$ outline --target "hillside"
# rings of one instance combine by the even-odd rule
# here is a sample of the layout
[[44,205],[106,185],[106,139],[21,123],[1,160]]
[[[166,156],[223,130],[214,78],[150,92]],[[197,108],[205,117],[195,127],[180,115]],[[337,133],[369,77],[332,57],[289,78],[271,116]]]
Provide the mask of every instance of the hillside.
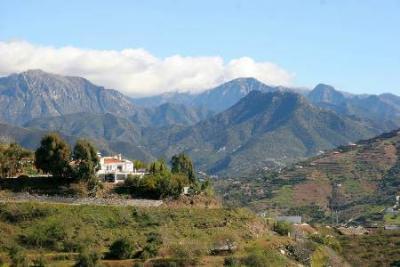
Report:
[[185,126],[192,125],[210,117],[215,113],[205,108],[197,107],[192,107],[181,104],[169,103],[165,103],[158,106],[147,108],[140,114],[135,114],[129,118],[131,121],[136,124],[143,127],[152,127],[154,128],[167,126],[178,125]]
[[377,223],[382,224],[385,220],[383,210],[387,207],[394,206],[394,196],[399,193],[400,179],[400,135],[398,130],[367,140],[358,142],[357,145],[343,146],[336,150],[329,151],[321,155],[285,168],[280,171],[261,172],[248,177],[237,184],[230,182],[219,181],[218,186],[222,192],[228,192],[225,199],[232,200],[242,194],[242,204],[248,205],[259,211],[272,209],[279,213],[292,214],[301,214],[309,219],[319,221],[330,220],[330,200],[333,196],[333,186],[336,186],[336,199],[339,203],[340,221],[344,222],[349,220],[360,223]]
[[25,127],[43,130],[44,131],[56,131],[73,136],[77,136],[94,139],[102,139],[108,141],[124,141],[139,145],[141,136],[140,128],[134,125],[132,122],[125,118],[118,117],[110,113],[102,114],[77,113],[62,116],[52,117],[32,120],[24,125]]
[[142,127],[163,126],[175,124],[182,125],[190,125],[208,117],[211,113],[204,109],[188,107],[182,105],[172,104],[166,104],[150,108],[142,108],[131,103],[131,99],[115,90],[107,89],[93,84],[84,78],[64,76],[49,73],[39,70],[29,70],[29,71],[0,78],[0,121],[14,125],[22,125],[36,119],[46,119],[50,117],[56,117],[79,113],[104,114],[109,113],[121,117],[129,118],[137,125]]
[[166,102],[173,103],[184,104],[188,106],[201,107],[216,112],[220,112],[230,107],[252,91],[271,92],[279,90],[279,87],[274,87],[268,86],[261,82],[253,78],[238,78],[220,85],[214,88],[209,89],[197,94],[187,93],[181,93],[177,92],[173,93],[167,93],[155,96],[136,99],[132,99],[132,103],[139,105],[148,106],[146,107],[157,106]]
[[400,97],[392,94],[372,95],[351,95],[337,90],[331,86],[323,84],[318,84],[313,90],[308,93],[307,98],[314,104],[322,108],[335,111],[340,114],[344,114],[350,116],[354,116],[369,121],[377,127],[386,131],[390,131],[396,128],[400,127]]
[[[65,123],[73,128],[60,133],[61,135],[68,143],[73,144],[80,138],[90,138],[97,148],[104,154],[110,154],[121,153],[130,158],[149,162],[155,159],[149,152],[136,142],[124,140],[125,134],[131,137],[131,133],[127,131],[132,127],[130,123],[120,118],[115,121],[111,120],[113,125],[120,123],[127,123],[128,128],[117,128],[115,129],[104,127],[104,117],[114,118],[114,116],[110,114],[100,115],[80,114],[81,120],[75,120],[67,121],[64,117],[49,121],[58,129],[51,129],[54,131],[59,131],[60,127],[65,127],[63,123]],[[49,132],[47,128],[43,129],[39,129],[40,127],[27,128],[5,124],[0,124],[0,140],[5,143],[16,142],[27,148],[34,150],[39,146],[42,137]],[[84,125],[95,125],[97,132],[90,128],[78,125],[75,124],[80,122]],[[67,120],[70,117],[80,117],[73,114],[67,116]],[[89,118],[94,120],[91,121],[85,120]]]
[[[65,205],[30,203],[1,203],[0,208],[0,258],[3,263],[12,262],[7,256],[7,251],[18,251],[18,255],[28,261],[40,260],[52,266],[73,266],[83,253],[97,253],[99,258],[106,257],[102,262],[106,266],[129,266],[146,262],[146,266],[222,266],[226,257],[234,257],[247,262],[249,258],[254,258],[255,251],[263,251],[262,255],[257,255],[265,263],[275,266],[297,266],[296,262],[279,253],[279,249],[293,242],[289,238],[274,236],[263,221],[248,211],[237,209],[230,209],[169,208],[165,207],[155,208],[123,207],[119,206]],[[109,253],[112,243],[119,239],[127,240],[131,245],[123,251],[128,250],[131,255],[128,260],[120,260]],[[231,246],[232,250],[224,251],[226,246]],[[16,257],[15,252],[8,252]],[[222,252],[217,252],[222,246]]]
[[253,169],[280,165],[313,155],[324,149],[327,149],[375,135],[379,130],[370,127],[361,121],[356,120],[317,108],[309,104],[305,98],[297,94],[289,92],[282,92],[264,93],[257,91],[252,91],[231,108],[193,126],[181,128],[166,129],[160,137],[158,132],[149,131],[144,133],[152,142],[147,145],[154,155],[171,155],[182,150],[193,156],[198,168],[209,173],[213,173],[237,175],[245,173]]
[[40,70],[31,70],[22,73],[0,78],[0,121],[7,122],[13,124],[22,124],[34,118],[38,118],[69,114],[80,112],[103,113],[109,112],[121,115],[134,114],[135,108],[131,103],[129,98],[114,90],[110,90],[93,84],[87,80],[79,77],[70,77],[47,73]]

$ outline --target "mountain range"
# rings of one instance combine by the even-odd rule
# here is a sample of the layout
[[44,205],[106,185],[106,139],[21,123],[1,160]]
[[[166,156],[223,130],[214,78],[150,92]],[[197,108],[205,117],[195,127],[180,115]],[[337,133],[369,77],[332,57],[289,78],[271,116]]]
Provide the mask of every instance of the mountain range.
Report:
[[400,97],[392,94],[370,95],[353,95],[344,93],[336,90],[331,86],[323,84],[319,84],[306,96],[313,104],[325,109],[333,110],[338,113],[353,116],[367,120],[376,125],[375,126],[388,131],[400,126]]
[[0,78],[0,120],[3,124],[0,135],[13,138],[17,141],[32,148],[38,145],[40,137],[47,131],[58,131],[71,140],[82,137],[91,138],[104,153],[122,153],[128,157],[148,161],[161,157],[168,158],[173,154],[184,151],[191,155],[199,169],[211,174],[234,175],[241,175],[255,169],[287,164],[316,154],[320,151],[366,138],[400,126],[399,114],[400,102],[399,97],[385,94],[377,96],[358,96],[340,92],[327,85],[320,84],[310,91],[283,87],[274,87],[266,85],[253,78],[239,78],[198,94],[182,93],[170,93],[152,97],[133,99],[116,91],[95,85],[81,77],[68,77],[47,73],[40,70],[29,71]]
[[314,155],[321,150],[330,148],[366,137],[374,135],[380,131],[372,127],[364,122],[313,106],[301,95],[291,92],[284,92],[280,91],[265,93],[258,91],[252,91],[230,108],[210,118],[185,128],[166,132],[161,138],[156,134],[147,133],[153,145],[148,145],[155,155],[165,155],[169,156],[182,150],[187,152],[195,159],[199,167],[209,173],[219,173],[228,169],[230,174],[245,173],[252,169],[270,165],[284,164]]

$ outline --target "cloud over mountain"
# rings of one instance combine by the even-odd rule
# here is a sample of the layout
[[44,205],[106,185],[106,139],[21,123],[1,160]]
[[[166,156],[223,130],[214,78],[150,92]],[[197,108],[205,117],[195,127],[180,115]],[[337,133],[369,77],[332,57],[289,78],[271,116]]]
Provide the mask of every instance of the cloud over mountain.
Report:
[[204,57],[200,56],[192,57],[177,55],[161,58],[155,56],[143,49],[103,50],[83,49],[71,46],[57,47],[36,45],[25,41],[11,41],[7,42],[0,42],[0,75],[7,75],[11,73],[24,71],[28,69],[42,69],[46,71],[60,74],[82,76],[98,84],[111,88],[118,89],[130,95],[151,95],[173,90],[196,92],[209,88],[238,77],[254,77],[263,82],[270,85],[290,85],[293,75],[279,66],[269,62],[258,62],[248,57],[237,58],[226,62],[219,56],[210,56]]

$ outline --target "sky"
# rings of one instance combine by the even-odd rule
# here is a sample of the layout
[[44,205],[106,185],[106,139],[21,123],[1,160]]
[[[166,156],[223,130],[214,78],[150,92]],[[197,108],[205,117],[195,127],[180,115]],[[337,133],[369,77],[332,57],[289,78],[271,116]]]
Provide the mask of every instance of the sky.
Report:
[[234,78],[252,76],[268,84],[311,88],[320,83],[331,84],[338,89],[354,93],[377,93],[390,92],[400,95],[400,0],[284,0],[280,1],[234,0],[201,0],[125,0],[104,1],[100,0],[25,0],[0,0],[1,11],[0,22],[0,76],[35,68],[61,74],[82,76],[108,88],[118,89],[130,95],[150,95],[173,90],[198,92]]

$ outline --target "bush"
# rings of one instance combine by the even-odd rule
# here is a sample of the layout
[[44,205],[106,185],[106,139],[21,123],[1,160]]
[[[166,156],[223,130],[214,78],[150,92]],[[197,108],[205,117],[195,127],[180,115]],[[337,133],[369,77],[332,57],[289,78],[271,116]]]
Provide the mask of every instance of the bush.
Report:
[[29,263],[25,254],[21,247],[15,246],[11,248],[9,252],[9,256],[11,260],[11,264],[10,267],[28,267],[29,265]]
[[309,238],[311,240],[320,244],[324,244],[324,238],[321,234],[317,233],[314,233],[310,235]]
[[147,242],[144,248],[143,249],[141,256],[141,258],[146,259],[157,256],[159,248],[163,242],[162,241],[160,234],[152,232],[153,233],[149,233],[147,237]]
[[33,226],[28,230],[26,235],[21,237],[21,241],[25,243],[34,247],[38,247],[42,248],[42,247],[54,250],[64,250],[63,243],[65,239],[67,230],[66,230],[64,225],[60,222],[56,220],[47,220],[39,223]]
[[282,221],[279,221],[274,224],[273,231],[274,231],[283,236],[288,235],[292,230],[292,225],[290,223]]
[[267,258],[265,254],[261,251],[255,251],[251,253],[248,256],[243,259],[243,263],[247,266],[258,267],[265,267],[269,266],[267,263]]
[[42,256],[44,255],[40,255],[39,257],[33,260],[33,262],[32,267],[43,267],[47,266],[47,263],[44,257]]
[[50,209],[41,207],[38,207],[31,203],[27,203],[24,205],[11,204],[9,205],[0,205],[0,218],[11,223],[17,223],[25,221],[30,221],[36,219],[42,218],[50,215],[51,213]]
[[108,255],[110,258],[117,259],[128,259],[132,257],[132,253],[134,249],[130,241],[125,238],[121,238],[113,242],[111,246],[110,245],[110,250]]
[[226,257],[224,260],[224,266],[234,267],[238,267],[241,266],[240,260],[238,258],[231,256],[230,257]]
[[101,253],[100,253],[97,251],[90,251],[84,250],[80,252],[80,253],[75,264],[76,267],[94,267],[101,266],[100,261],[102,257]]
[[203,243],[202,243],[195,241],[190,241],[172,245],[170,248],[170,253],[173,257],[183,259],[193,259],[198,258],[207,254],[208,250],[207,246]]

